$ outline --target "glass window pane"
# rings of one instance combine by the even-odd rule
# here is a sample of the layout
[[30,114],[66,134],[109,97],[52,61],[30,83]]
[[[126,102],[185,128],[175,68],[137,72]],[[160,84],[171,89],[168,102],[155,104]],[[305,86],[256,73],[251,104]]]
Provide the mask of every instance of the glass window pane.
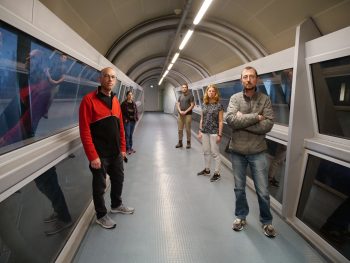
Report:
[[197,90],[191,90],[192,93],[194,97],[195,106],[196,105],[200,106],[199,96],[198,95]]
[[311,65],[312,74],[316,104],[317,115],[319,132],[323,134],[349,139],[350,137],[350,60],[350,56],[349,56],[318,63],[316,63]]
[[118,101],[122,101],[124,97],[126,86],[124,85],[122,85],[121,88],[118,99],[120,100]]
[[91,201],[91,178],[90,171],[86,162],[86,158],[82,148],[42,174],[25,186],[0,203],[0,262],[54,262],[56,257],[66,243],[73,230],[75,223],[77,223]]
[[79,105],[82,97],[88,92],[95,89],[98,84],[95,80],[99,74],[97,70],[72,58],[58,50],[0,21],[0,120],[0,154],[10,151],[77,125]]
[[199,95],[199,98],[200,102],[204,102],[203,101],[204,94],[203,89],[201,89],[197,90],[197,91]]
[[281,144],[272,140],[266,139],[267,144],[268,148],[267,153],[268,151],[268,158],[269,168],[268,172],[269,184],[269,189],[270,195],[274,197],[278,202],[282,203],[285,168],[286,155],[287,147],[283,144]]
[[225,111],[226,111],[231,97],[232,95],[242,91],[242,86],[240,80],[234,80],[236,81],[231,81],[223,83],[216,84],[220,92],[221,99],[220,102],[223,106]]
[[318,233],[328,242],[347,258],[350,260],[350,252],[348,248],[350,244],[350,235],[349,231],[350,215],[350,168],[345,166],[328,161],[312,155],[309,155],[308,161],[301,193],[300,199],[297,211],[297,217],[317,233]]
[[270,97],[274,113],[274,119],[275,123],[281,125],[288,126],[289,122],[290,104],[292,84],[293,69],[286,69],[286,70],[264,74],[259,76],[260,80],[258,84],[258,90],[264,93]]

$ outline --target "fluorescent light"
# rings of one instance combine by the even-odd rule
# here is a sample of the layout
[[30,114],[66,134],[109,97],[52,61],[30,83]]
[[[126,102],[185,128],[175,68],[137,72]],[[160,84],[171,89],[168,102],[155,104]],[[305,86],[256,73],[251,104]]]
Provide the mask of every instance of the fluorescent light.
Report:
[[168,71],[167,69],[163,75],[163,79],[169,72],[169,69]]
[[193,33],[193,30],[188,30],[188,31],[185,36],[179,47],[180,50],[182,50],[185,46]]
[[171,65],[170,63],[167,69],[170,70],[173,66],[175,64],[171,63]]
[[162,77],[159,82],[158,85],[159,86],[160,86],[163,80],[163,77]]
[[196,16],[193,22],[194,25],[197,25],[201,20],[207,10],[212,2],[212,0],[205,0]]
[[173,65],[177,59],[178,58],[180,53],[178,51],[174,56],[171,62]]
[[340,94],[339,101],[343,101],[345,100],[345,96],[346,84],[344,81],[342,84],[341,82]]

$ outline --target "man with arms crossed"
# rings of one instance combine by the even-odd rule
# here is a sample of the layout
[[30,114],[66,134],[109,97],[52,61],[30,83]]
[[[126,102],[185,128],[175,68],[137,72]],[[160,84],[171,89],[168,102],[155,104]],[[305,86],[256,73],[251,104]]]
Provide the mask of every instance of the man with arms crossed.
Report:
[[122,192],[124,178],[123,159],[126,155],[126,147],[123,123],[122,114],[119,102],[112,89],[116,83],[116,72],[111,68],[107,67],[101,71],[100,80],[101,86],[98,87],[96,91],[91,92],[84,97],[81,103],[79,111],[79,122],[80,134],[86,155],[90,163],[89,167],[93,175],[93,180],[92,184],[93,192],[93,199],[97,218],[96,222],[106,229],[116,228],[116,223],[108,216],[104,198],[104,194],[106,187],[106,174],[110,176],[111,188],[110,194],[111,202],[111,213],[133,214],[134,208],[124,207],[121,196]]
[[246,217],[249,211],[245,190],[246,184],[246,169],[249,164],[257,195],[260,212],[260,221],[262,224],[263,231],[266,236],[272,238],[276,236],[276,232],[272,224],[272,215],[270,209],[270,198],[268,188],[268,167],[266,154],[267,146],[265,140],[265,134],[271,130],[273,126],[273,112],[271,102],[268,96],[258,91],[256,86],[258,79],[257,70],[252,67],[247,67],[242,70],[241,79],[243,87],[243,91],[233,95],[230,99],[225,119],[227,123],[232,129],[231,139],[229,145],[235,182],[235,190],[236,202],[235,213],[236,219],[234,220],[232,228],[236,231],[242,231],[246,223]]

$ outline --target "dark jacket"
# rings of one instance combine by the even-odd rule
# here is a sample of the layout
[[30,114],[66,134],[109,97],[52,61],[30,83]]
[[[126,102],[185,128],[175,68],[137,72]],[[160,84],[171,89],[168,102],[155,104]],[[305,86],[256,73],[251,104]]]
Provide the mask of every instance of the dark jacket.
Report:
[[[138,121],[138,112],[136,103],[133,101],[130,103],[126,101],[128,100],[124,100],[121,105],[121,109],[123,114],[123,118],[124,122],[134,121],[134,122]],[[129,110],[130,105],[132,107],[132,111]]]

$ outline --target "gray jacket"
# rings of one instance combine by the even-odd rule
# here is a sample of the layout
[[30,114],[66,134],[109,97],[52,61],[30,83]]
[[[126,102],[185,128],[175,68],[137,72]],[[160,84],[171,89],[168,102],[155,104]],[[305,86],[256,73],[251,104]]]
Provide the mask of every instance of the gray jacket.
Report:
[[[273,112],[271,102],[269,97],[261,92],[257,92],[250,98],[245,96],[243,92],[240,92],[231,96],[225,117],[225,120],[232,129],[231,139],[229,145],[229,151],[236,152],[242,154],[255,154],[266,150],[267,146],[265,140],[265,134],[271,130],[273,126]],[[262,115],[267,119],[260,121],[258,120],[258,115]],[[239,118],[236,115],[239,110],[244,115]]]

